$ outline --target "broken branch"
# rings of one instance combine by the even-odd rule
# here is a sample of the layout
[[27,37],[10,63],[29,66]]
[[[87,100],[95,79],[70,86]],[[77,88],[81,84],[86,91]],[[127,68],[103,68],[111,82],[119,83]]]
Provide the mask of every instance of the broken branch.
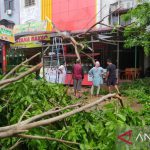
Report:
[[16,77],[8,79],[7,79],[0,81],[0,86],[3,85],[7,84],[12,83],[19,80],[24,77],[33,72],[35,72],[35,71],[40,69],[43,65],[44,64],[40,63],[38,64],[25,72]]
[[104,96],[98,100],[80,107],[80,108],[75,109],[66,113],[64,113],[58,116],[52,118],[39,121],[23,125],[20,123],[21,124],[16,127],[18,128],[13,128],[7,131],[7,130],[4,132],[0,132],[0,138],[4,138],[12,136],[18,134],[22,132],[22,133],[25,132],[30,129],[33,128],[41,126],[43,126],[56,122],[71,116],[78,113],[83,111],[96,105],[107,99],[115,96],[117,94],[109,94],[105,96]]

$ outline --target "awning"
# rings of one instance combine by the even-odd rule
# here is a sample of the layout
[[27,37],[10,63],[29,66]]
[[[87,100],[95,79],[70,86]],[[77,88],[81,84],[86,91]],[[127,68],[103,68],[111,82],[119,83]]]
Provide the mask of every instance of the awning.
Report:
[[14,26],[15,24],[13,21],[5,19],[1,19],[3,20],[0,20],[0,25],[9,26],[10,25]]

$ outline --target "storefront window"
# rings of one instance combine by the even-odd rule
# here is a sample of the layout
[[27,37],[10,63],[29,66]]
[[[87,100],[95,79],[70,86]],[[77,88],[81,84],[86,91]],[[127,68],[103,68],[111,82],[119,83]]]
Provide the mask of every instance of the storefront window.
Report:
[[23,51],[19,50],[13,50],[9,49],[8,51],[7,49],[7,71],[11,70],[12,68],[19,64],[23,61],[24,61],[25,58],[24,55]]

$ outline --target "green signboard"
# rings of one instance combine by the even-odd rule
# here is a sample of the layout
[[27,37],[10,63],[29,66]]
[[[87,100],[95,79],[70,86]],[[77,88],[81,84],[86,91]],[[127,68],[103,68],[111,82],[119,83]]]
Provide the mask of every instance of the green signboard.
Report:
[[32,22],[24,24],[16,25],[14,28],[14,34],[22,33],[31,32],[46,31],[47,25],[47,21],[42,21],[40,22]]
[[8,41],[14,43],[15,42],[14,37],[13,31],[11,29],[7,28],[4,26],[0,26],[0,40]]

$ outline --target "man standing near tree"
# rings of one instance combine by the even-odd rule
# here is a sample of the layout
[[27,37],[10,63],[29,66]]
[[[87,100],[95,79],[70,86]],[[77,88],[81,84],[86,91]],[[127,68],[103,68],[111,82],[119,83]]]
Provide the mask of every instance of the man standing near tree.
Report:
[[81,65],[80,60],[77,59],[76,61],[76,65],[75,63],[72,70],[72,75],[74,87],[74,95],[79,98],[81,97],[81,92],[80,94],[81,90],[82,81],[84,77],[83,69]]
[[111,92],[111,86],[113,86],[116,90],[119,95],[120,93],[120,92],[117,85],[116,69],[116,67],[109,58],[108,60],[107,58],[107,66],[108,64],[107,69],[106,78],[107,84],[109,91],[110,94]]

